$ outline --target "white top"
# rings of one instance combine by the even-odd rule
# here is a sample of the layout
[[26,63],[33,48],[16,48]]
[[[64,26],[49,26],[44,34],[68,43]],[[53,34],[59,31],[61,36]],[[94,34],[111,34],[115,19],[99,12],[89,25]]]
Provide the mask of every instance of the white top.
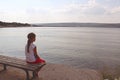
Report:
[[32,42],[29,47],[29,54],[27,51],[27,46],[26,44],[25,49],[26,61],[30,62],[34,62],[36,60],[34,54],[34,50],[32,50],[36,47]]

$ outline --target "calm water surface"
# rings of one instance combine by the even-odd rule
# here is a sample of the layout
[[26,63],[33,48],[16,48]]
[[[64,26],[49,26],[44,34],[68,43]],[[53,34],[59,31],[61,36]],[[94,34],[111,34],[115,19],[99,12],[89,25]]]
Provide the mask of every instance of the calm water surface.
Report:
[[24,50],[24,46],[26,45],[27,37],[26,37],[29,32],[33,32],[36,33],[37,37],[35,44],[37,45],[38,52],[42,58],[44,58],[47,62],[56,63],[65,64],[73,66],[80,68],[89,68],[98,69],[104,67],[107,63],[107,66],[111,66],[116,65],[114,66],[119,66],[120,58],[120,28],[107,28],[83,27],[34,27],[28,28],[0,28],[0,54],[25,59]]

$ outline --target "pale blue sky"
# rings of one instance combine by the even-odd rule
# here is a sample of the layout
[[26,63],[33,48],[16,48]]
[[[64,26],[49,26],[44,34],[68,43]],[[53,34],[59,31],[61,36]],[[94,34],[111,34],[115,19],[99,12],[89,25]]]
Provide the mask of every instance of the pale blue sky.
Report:
[[120,23],[120,0],[0,0],[0,21],[13,22],[36,23],[40,23],[63,22],[96,22],[101,23],[105,22],[110,23]]

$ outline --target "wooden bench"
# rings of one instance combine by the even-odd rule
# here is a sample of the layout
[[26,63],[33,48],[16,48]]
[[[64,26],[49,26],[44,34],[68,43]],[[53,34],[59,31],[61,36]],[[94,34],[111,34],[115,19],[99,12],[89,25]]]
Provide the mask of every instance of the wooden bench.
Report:
[[35,76],[36,71],[40,70],[45,64],[46,63],[38,64],[29,64],[25,62],[27,61],[13,57],[6,56],[0,55],[0,64],[4,65],[3,66],[3,70],[2,71],[7,69],[7,66],[15,67],[16,68],[23,69],[26,73],[26,80],[30,80],[29,70],[30,72],[31,70],[33,77],[31,79],[37,76]]

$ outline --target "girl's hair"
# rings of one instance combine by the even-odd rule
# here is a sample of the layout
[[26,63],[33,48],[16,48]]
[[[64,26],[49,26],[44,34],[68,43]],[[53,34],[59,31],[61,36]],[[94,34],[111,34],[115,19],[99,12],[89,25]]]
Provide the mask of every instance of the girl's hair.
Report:
[[29,52],[29,48],[32,41],[31,40],[37,36],[32,32],[28,34],[27,37],[28,38],[27,45],[27,52]]

